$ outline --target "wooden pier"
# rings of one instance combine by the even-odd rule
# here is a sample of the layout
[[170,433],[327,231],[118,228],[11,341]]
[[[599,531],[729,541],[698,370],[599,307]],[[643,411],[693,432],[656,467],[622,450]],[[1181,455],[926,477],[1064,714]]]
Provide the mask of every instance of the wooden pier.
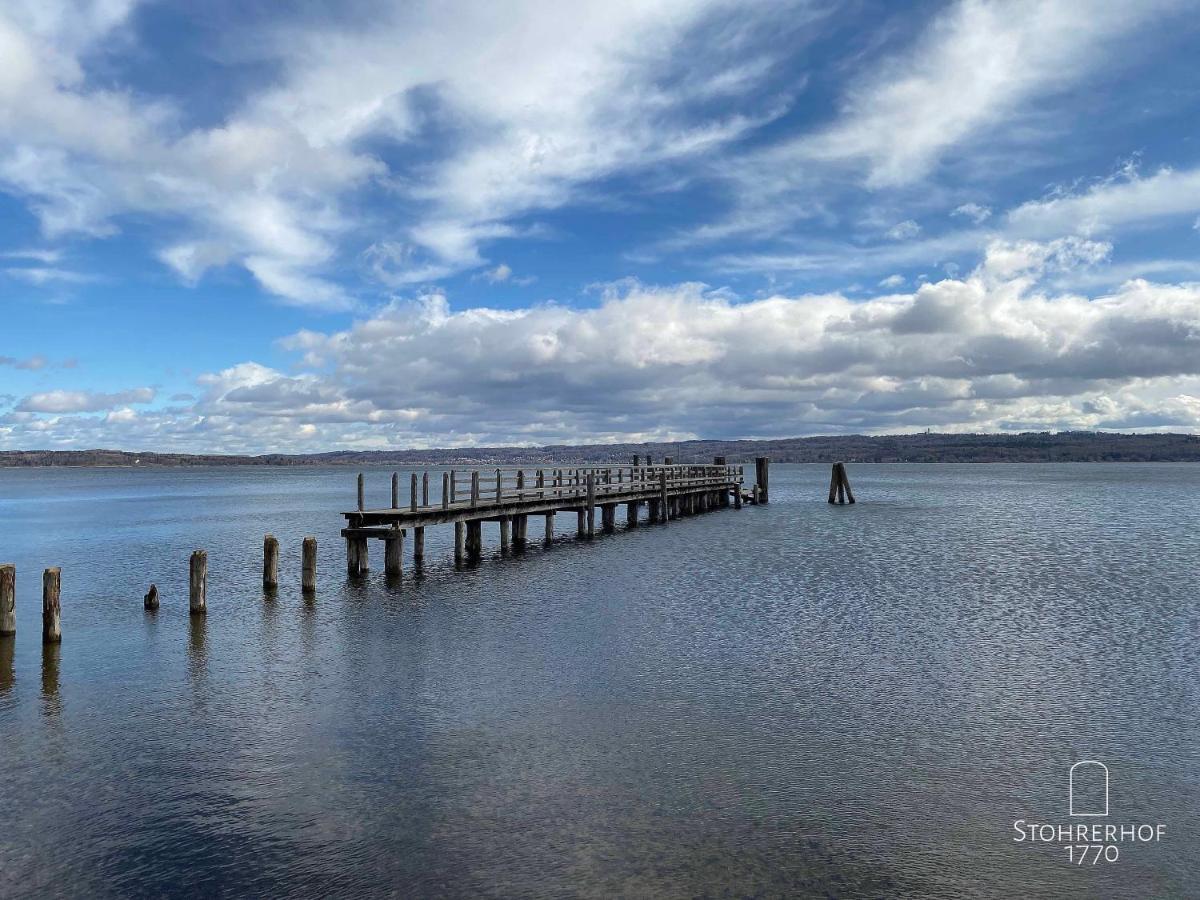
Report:
[[358,509],[344,513],[347,524],[340,534],[346,539],[348,573],[357,576],[368,572],[368,541],[375,538],[385,543],[385,574],[399,576],[405,538],[411,530],[414,563],[422,562],[425,527],[452,524],[455,529],[455,563],[476,561],[482,556],[482,526],[485,521],[499,524],[499,550],[521,549],[528,543],[528,517],[541,515],[545,521],[544,540],[552,540],[557,513],[576,513],[576,536],[589,539],[597,532],[596,508],[601,510],[599,529],[608,534],[615,531],[617,508],[624,506],[626,527],[638,526],[643,504],[648,522],[657,523],[717,508],[741,508],[744,502],[766,502],[765,478],[767,460],[757,461],[758,483],[750,494],[743,493],[744,467],[725,464],[723,459],[712,465],[639,464],[628,466],[549,468],[504,468],[443,472],[440,495],[430,501],[429,473],[411,474],[408,504],[401,503],[398,476],[392,475],[390,507],[366,508],[363,475],[358,480]]

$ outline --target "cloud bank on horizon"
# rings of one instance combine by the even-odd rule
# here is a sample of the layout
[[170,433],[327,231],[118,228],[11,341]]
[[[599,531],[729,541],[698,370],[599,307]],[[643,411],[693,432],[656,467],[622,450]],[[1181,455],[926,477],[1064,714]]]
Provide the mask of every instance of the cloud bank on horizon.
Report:
[[1034,0],[832,4],[701,0],[472,3],[187,4],[173,0],[10,0],[0,10],[0,289],[12,325],[0,341],[0,448],[112,448],[242,452],[941,430],[1119,429],[1200,431],[1200,73],[1194,65],[1200,4],[1181,0]]

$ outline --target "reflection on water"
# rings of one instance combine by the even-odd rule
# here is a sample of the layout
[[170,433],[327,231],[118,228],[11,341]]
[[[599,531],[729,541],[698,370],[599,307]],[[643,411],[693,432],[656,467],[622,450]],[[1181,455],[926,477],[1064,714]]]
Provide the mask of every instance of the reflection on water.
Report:
[[52,717],[57,716],[61,713],[62,707],[59,692],[61,642],[43,643],[42,648],[41,694],[43,711],[48,716]]
[[[0,736],[9,753],[0,812],[0,893],[98,895],[229,894],[460,896],[1185,896],[1191,888],[1192,820],[1200,802],[1194,737],[1200,732],[1200,569],[1200,466],[853,466],[856,507],[827,506],[828,467],[775,467],[770,506],[718,512],[577,542],[573,527],[502,560],[489,527],[481,564],[454,571],[452,527],[428,529],[423,570],[407,559],[399,587],[385,581],[379,544],[367,578],[346,580],[338,511],[354,504],[353,472],[331,469],[0,471],[0,547],[27,572],[63,555],[92,578],[74,594],[68,643],[39,649],[36,610],[29,606],[16,643],[0,639]],[[1057,821],[1066,808],[1067,770],[1082,757],[1108,764],[1122,820],[1166,823],[1164,844],[1122,853],[1119,866],[1081,870],[1011,842],[1012,820]],[[195,547],[209,550],[209,615],[187,614],[187,560]],[[300,545],[312,533],[322,549],[318,600],[302,597]],[[280,587],[273,598],[262,592],[262,534],[280,536]],[[142,584],[158,583],[163,607],[138,626]],[[386,497],[389,472],[374,472],[367,485]]]

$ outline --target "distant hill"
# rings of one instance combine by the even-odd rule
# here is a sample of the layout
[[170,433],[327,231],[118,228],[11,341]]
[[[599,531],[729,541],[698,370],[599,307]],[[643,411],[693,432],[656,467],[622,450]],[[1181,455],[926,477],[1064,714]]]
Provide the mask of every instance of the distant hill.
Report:
[[669,443],[581,445],[552,445],[538,448],[488,447],[421,450],[348,451],[311,454],[271,454],[247,456],[90,450],[72,451],[0,451],[0,466],[86,466],[90,467],[263,465],[280,466],[342,465],[512,465],[542,463],[626,463],[636,454],[649,455],[657,462],[670,455],[677,462],[710,462],[714,456],[725,455],[732,464],[766,455],[776,462],[1062,462],[1149,462],[1200,461],[1200,436],[1177,434],[1131,434],[1084,432],[1034,432],[1015,434],[928,434],[873,436],[823,436],[754,441],[701,440]]

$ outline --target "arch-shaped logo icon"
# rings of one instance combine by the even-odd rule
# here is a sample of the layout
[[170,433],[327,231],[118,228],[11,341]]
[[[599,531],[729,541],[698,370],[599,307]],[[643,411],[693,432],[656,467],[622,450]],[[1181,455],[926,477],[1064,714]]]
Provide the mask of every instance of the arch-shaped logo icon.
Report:
[[1069,815],[1074,816],[1107,816],[1109,812],[1109,771],[1103,763],[1093,760],[1083,760],[1071,766],[1069,776]]

